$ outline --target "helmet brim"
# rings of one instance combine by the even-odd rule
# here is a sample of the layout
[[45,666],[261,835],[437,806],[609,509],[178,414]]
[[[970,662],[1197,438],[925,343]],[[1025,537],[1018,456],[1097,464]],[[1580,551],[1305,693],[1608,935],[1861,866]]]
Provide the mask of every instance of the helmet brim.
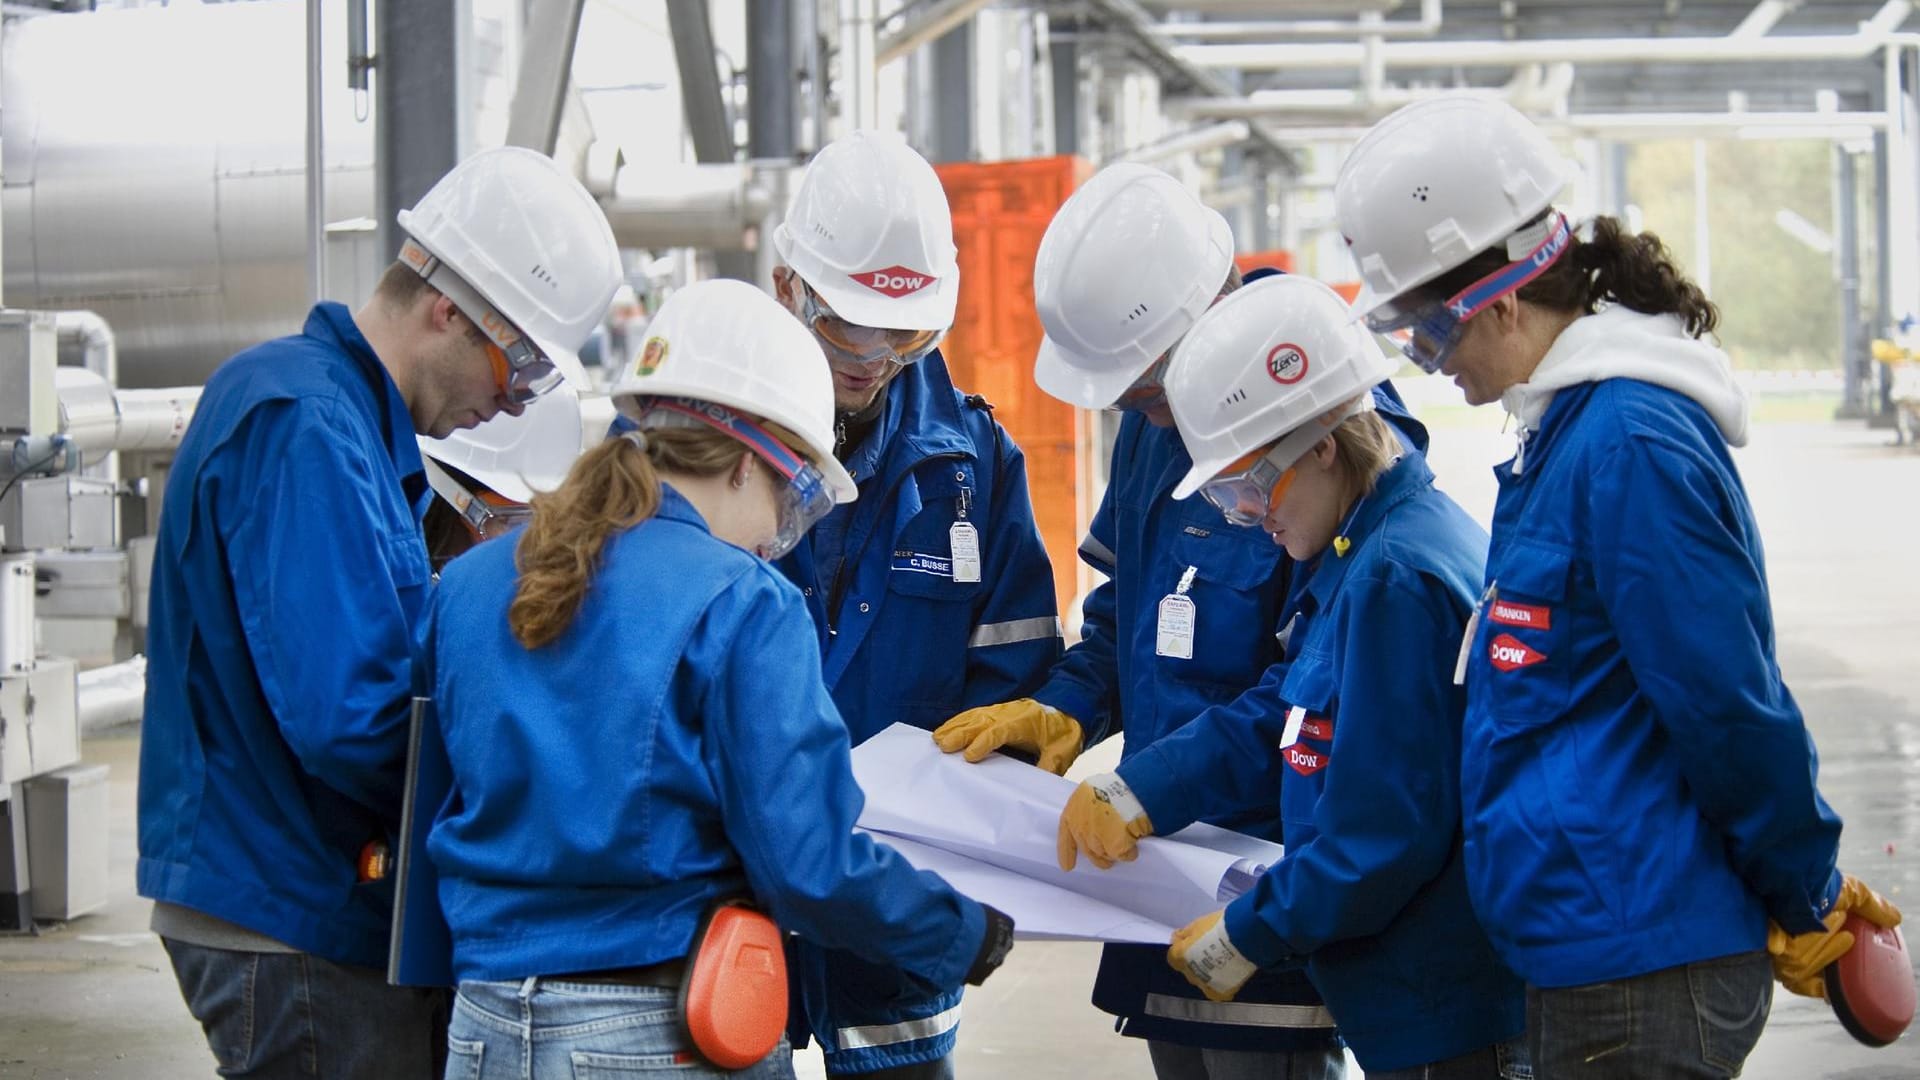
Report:
[[1101,371],[1091,370],[1096,365],[1061,347],[1050,338],[1044,335],[1036,356],[1034,374],[1035,382],[1049,395],[1081,408],[1102,409],[1116,402],[1153,362],[1143,362],[1138,370]]

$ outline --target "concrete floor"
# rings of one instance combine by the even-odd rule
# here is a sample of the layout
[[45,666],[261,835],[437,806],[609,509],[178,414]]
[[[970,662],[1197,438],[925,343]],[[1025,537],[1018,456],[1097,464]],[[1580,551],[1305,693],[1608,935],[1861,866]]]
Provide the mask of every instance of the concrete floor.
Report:
[[[1762,423],[1740,461],[1765,534],[1784,668],[1820,748],[1822,788],[1846,821],[1841,865],[1920,913],[1920,701],[1914,671],[1920,663],[1920,454],[1890,449],[1887,435],[1826,423]],[[0,1078],[135,1080],[211,1075],[212,1059],[178,995],[164,953],[146,929],[148,905],[133,894],[133,798],[138,736],[130,732],[88,740],[86,758],[111,765],[113,899],[104,911],[29,937],[0,938]],[[1112,1035],[1111,1020],[1085,1004],[1098,950],[1089,945],[1024,943],[986,987],[970,993],[958,1060],[961,1076],[1036,1079],[1100,1076],[1115,1080],[1152,1075],[1141,1044]],[[1912,1034],[1893,1047],[1872,1051],[1851,1041],[1821,1002],[1782,997],[1745,1075],[1754,1080],[1888,1080],[1920,1077],[1920,1041]],[[1432,458],[1445,488],[1484,521],[1495,489],[1489,467],[1506,455],[1498,410],[1468,413],[1449,404],[1439,379],[1411,384],[1435,430]],[[818,1074],[817,1060],[802,1059],[801,1075]]]

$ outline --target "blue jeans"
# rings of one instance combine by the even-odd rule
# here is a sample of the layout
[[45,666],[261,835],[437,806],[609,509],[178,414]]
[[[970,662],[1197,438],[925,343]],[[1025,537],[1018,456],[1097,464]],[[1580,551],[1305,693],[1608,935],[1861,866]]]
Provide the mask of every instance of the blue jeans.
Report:
[[389,986],[381,970],[336,964],[308,954],[244,952],[213,948],[162,938],[187,1005],[204,1029],[221,1076],[279,1080],[288,1078],[325,1078],[329,1080],[377,1080],[438,1077],[445,1061],[448,1006],[446,991]]
[[1345,1058],[1341,1050],[1249,1051],[1190,1047],[1157,1040],[1148,1040],[1148,1047],[1157,1080],[1342,1080],[1345,1075]]
[[1388,1071],[1368,1071],[1366,1080],[1533,1080],[1535,1074],[1530,1067],[1524,1038],[1517,1036],[1510,1041],[1483,1047],[1469,1053],[1411,1068]]
[[1625,979],[1579,987],[1548,989],[1528,988],[1528,1041],[1535,1074],[1542,1080],[1628,1080],[1647,1077],[1724,1079],[1737,1076],[1764,1028],[1772,1000],[1772,968],[1766,952],[1754,951],[1683,965]]
[[450,1025],[446,1080],[630,1080],[650,1076],[685,1078],[734,1077],[750,1080],[793,1080],[791,1050],[784,1038],[762,1062],[738,1072],[723,1072],[695,1054],[680,1018],[675,989],[537,978],[510,982],[462,982],[456,995]]

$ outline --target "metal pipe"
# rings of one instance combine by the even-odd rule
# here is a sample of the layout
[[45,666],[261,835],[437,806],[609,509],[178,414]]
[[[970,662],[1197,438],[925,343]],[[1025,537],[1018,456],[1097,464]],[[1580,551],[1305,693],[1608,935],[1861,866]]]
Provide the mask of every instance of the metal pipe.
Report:
[[[1177,99],[1168,108],[1194,116],[1255,118],[1302,114],[1344,118],[1349,114],[1365,116],[1380,115],[1409,103],[1444,93],[1459,93],[1458,89],[1416,89],[1384,86],[1371,91],[1343,89],[1262,90],[1242,97]],[[1474,90],[1470,92],[1507,101],[1525,113],[1562,115],[1576,74],[1572,64],[1560,63],[1549,66],[1526,65],[1503,87]]]
[[1740,39],[1761,37],[1770,32],[1783,16],[1799,6],[1800,0],[1760,0],[1755,6],[1729,34],[1730,38]]
[[793,100],[796,69],[792,23],[792,7],[784,0],[750,0],[747,11],[749,61],[747,67],[748,154],[750,158],[793,160],[796,147],[796,114]]
[[[1748,61],[1864,58],[1885,45],[1887,36],[1912,10],[1911,0],[1893,0],[1854,34],[1731,39],[1727,36],[1469,41],[1392,42],[1380,46],[1380,59],[1386,67],[1513,67],[1529,63],[1640,64],[1670,62],[1722,63]],[[1358,68],[1367,58],[1363,44],[1341,43],[1176,46],[1173,52],[1184,62],[1200,68],[1231,68],[1245,70],[1341,70]]]
[[142,714],[146,682],[147,661],[144,655],[137,655],[124,662],[79,672],[76,679],[77,718],[82,735],[138,721]]
[[177,448],[201,395],[201,387],[126,390],[112,386],[95,373],[75,367],[59,367],[55,373],[60,415],[60,432],[76,451],[91,458],[121,451],[150,451]]
[[1696,138],[1693,143],[1693,185],[1695,220],[1694,237],[1695,245],[1692,275],[1703,293],[1711,297],[1712,287],[1711,235],[1709,205],[1708,166],[1705,140]]
[[872,128],[877,124],[877,96],[875,27],[876,9],[875,0],[840,0],[840,37],[839,42],[842,131]]
[[882,67],[906,55],[918,47],[938,38],[972,17],[990,4],[993,0],[935,0],[932,4],[920,9],[902,26],[879,40],[875,50],[875,66]]
[[[1295,40],[1303,38],[1352,38],[1363,32],[1378,33],[1386,37],[1432,37],[1443,27],[1442,0],[1421,0],[1420,16],[1415,19],[1384,19],[1379,9],[1361,12],[1361,20],[1378,19],[1376,29],[1363,29],[1363,22],[1337,19],[1267,20],[1190,22],[1170,22],[1159,26],[1159,34],[1170,40],[1214,41],[1235,40]],[[1763,0],[1770,3],[1782,0]]]
[[307,206],[307,269],[309,302],[316,304],[326,297],[325,267],[326,244],[325,231],[325,158],[323,98],[322,44],[323,25],[322,0],[306,0],[306,125],[305,186]]
[[1158,163],[1180,155],[1225,147],[1247,140],[1250,134],[1250,126],[1242,120],[1231,120],[1181,132],[1147,145],[1121,153],[1113,160],[1149,164]]
[[373,66],[373,59],[369,52],[368,0],[349,0],[347,13],[348,86],[361,96],[369,92],[369,74]]
[[[57,334],[63,339],[76,342],[81,350],[84,369],[98,376],[109,387],[117,387],[119,380],[117,350],[115,336],[108,322],[94,311],[59,311],[55,316]],[[103,463],[102,476],[116,483],[120,477],[118,453],[109,453]]]

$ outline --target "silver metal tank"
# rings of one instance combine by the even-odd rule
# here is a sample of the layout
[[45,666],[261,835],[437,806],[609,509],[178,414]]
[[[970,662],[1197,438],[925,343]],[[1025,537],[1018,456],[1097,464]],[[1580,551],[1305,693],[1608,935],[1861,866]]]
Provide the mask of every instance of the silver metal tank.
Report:
[[[300,0],[263,0],[251,3],[176,6],[18,19],[8,24],[0,54],[0,153],[4,154],[0,222],[7,307],[94,310],[109,320],[118,338],[120,384],[129,388],[197,385],[232,352],[299,328],[306,310],[304,154],[304,22]],[[373,122],[355,119],[356,101],[345,83],[344,20],[330,18],[326,52],[328,295],[351,301],[368,295],[382,262],[373,250]]]

